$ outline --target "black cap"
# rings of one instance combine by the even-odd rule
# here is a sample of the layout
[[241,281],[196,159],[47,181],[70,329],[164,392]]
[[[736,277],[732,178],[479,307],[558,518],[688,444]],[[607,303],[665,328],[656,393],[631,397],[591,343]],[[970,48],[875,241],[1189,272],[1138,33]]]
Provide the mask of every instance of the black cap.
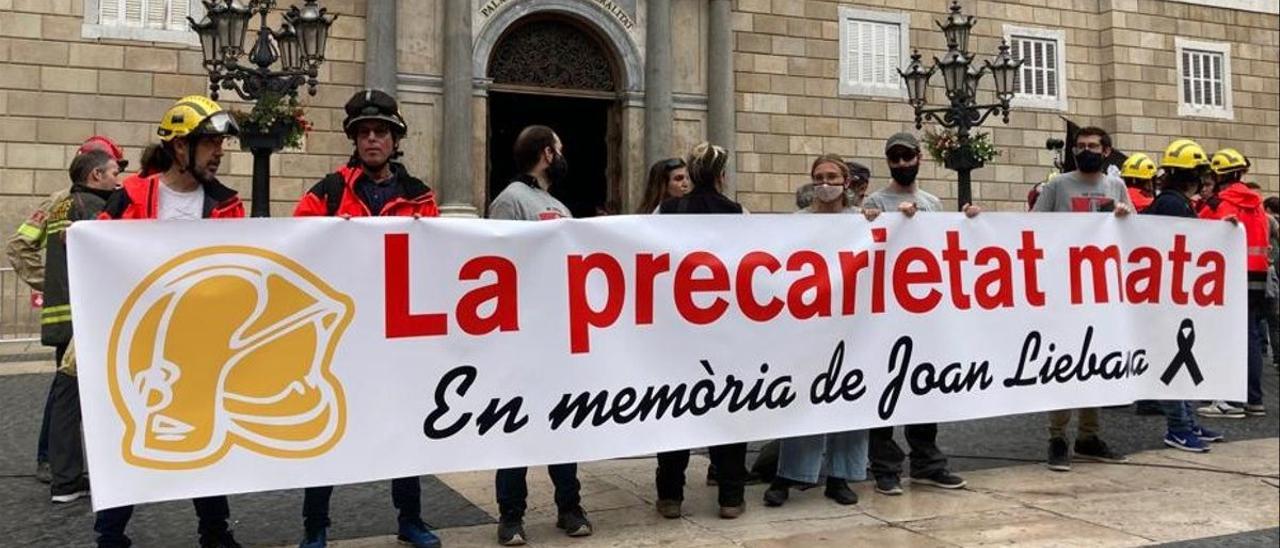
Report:
[[870,181],[871,175],[871,170],[866,166],[858,162],[845,162],[850,171],[850,175],[852,179],[865,183]]
[[345,106],[346,117],[343,122],[344,131],[349,137],[353,137],[355,126],[358,122],[365,120],[381,120],[390,124],[398,137],[403,137],[407,132],[407,124],[399,112],[396,100],[388,94],[380,90],[374,89],[365,89],[354,94]]

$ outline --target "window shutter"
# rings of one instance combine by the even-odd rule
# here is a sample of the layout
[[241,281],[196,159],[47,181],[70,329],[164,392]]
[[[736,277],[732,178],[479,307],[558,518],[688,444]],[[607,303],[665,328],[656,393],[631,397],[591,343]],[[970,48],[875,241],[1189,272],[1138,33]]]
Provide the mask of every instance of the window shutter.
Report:
[[190,13],[190,4],[189,0],[168,0],[170,5],[167,28],[175,30],[189,30],[189,25],[187,18]]
[[152,28],[164,28],[167,21],[167,6],[168,0],[145,0],[145,26]]
[[860,54],[861,62],[860,71],[857,78],[859,83],[869,83],[874,81],[874,46],[873,25],[866,22],[859,22]]
[[106,25],[116,25],[120,24],[121,6],[121,0],[101,0],[99,4],[99,24]]
[[122,24],[132,26],[143,26],[144,22],[144,11],[143,0],[124,0],[123,3],[124,12],[121,21]]

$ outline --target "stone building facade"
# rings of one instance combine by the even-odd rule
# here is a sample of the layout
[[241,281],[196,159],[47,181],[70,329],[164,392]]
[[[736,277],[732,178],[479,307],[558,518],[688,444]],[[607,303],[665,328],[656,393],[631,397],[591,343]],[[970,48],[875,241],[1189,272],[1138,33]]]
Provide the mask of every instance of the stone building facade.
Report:
[[[905,64],[915,48],[929,59],[946,49],[933,21],[946,15],[947,0],[421,0],[322,0],[324,6],[340,15],[332,31],[318,95],[304,99],[315,127],[300,150],[276,155],[272,164],[272,211],[284,216],[307,186],[344,161],[352,149],[340,128],[342,104],[352,92],[367,85],[395,92],[410,123],[404,161],[438,191],[446,214],[477,215],[510,175],[510,146],[516,130],[529,123],[548,123],[564,136],[572,175],[565,194],[577,213],[635,209],[650,161],[680,154],[707,138],[734,150],[730,188],[752,212],[792,212],[795,188],[807,181],[808,164],[817,154],[831,151],[872,166],[876,187],[887,181],[881,145],[891,133],[914,128],[911,110],[891,69]],[[1044,141],[1064,134],[1062,116],[1111,130],[1120,150],[1156,153],[1173,137],[1194,137],[1207,147],[1234,146],[1254,159],[1253,179],[1273,193],[1280,188],[1280,13],[1275,0],[963,0],[965,12],[979,17],[970,48],[983,60],[1006,38],[1028,62],[1008,125],[994,118],[985,124],[1002,156],[973,175],[975,200],[989,209],[1022,210],[1029,185],[1042,180],[1053,162]],[[180,15],[203,10],[196,0],[0,0],[0,222],[9,231],[41,197],[67,184],[65,169],[79,141],[94,133],[117,138],[135,163],[142,146],[154,140],[155,122],[174,98],[208,89],[194,35],[182,27]],[[927,161],[922,173],[924,187],[954,202],[955,174]],[[248,197],[251,157],[232,151],[223,178]],[[935,75],[931,99],[941,100],[941,78]]]

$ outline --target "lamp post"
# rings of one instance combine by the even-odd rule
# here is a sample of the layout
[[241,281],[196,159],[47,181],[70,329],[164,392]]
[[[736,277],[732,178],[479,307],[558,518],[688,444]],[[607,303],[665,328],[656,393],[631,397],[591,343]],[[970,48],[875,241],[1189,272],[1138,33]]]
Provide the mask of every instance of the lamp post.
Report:
[[[946,128],[955,128],[960,147],[947,156],[946,167],[958,173],[958,204],[961,208],[972,202],[970,172],[984,165],[973,154],[970,141],[971,129],[982,125],[991,114],[1000,113],[1004,123],[1008,124],[1014,79],[1023,62],[1010,56],[1008,43],[1003,41],[994,60],[986,60],[983,65],[974,65],[975,54],[969,53],[968,46],[971,30],[978,18],[963,14],[958,0],[952,0],[946,22],[936,22],[946,37],[948,49],[941,58],[934,57],[934,66],[926,70],[921,62],[922,56],[918,50],[914,51],[907,69],[898,69],[908,91],[908,102],[914,109],[916,129],[921,129],[926,118]],[[941,71],[949,105],[926,109],[928,83],[935,71]],[[997,103],[977,105],[977,94],[982,78],[989,73],[994,81]]]
[[[221,90],[230,90],[246,101],[278,101],[286,97],[296,98],[300,86],[306,84],[310,95],[316,95],[318,68],[325,61],[324,54],[329,29],[337,15],[331,15],[314,0],[306,0],[302,7],[293,6],[285,13],[279,30],[269,29],[266,17],[277,0],[251,0],[246,4],[238,0],[203,0],[206,10],[206,17],[198,22],[188,17],[191,27],[199,36],[205,68],[210,78],[210,96],[216,100]],[[252,217],[269,217],[269,167],[271,154],[283,148],[288,123],[277,120],[269,127],[254,125],[242,128],[241,147],[252,152],[254,160],[252,184]],[[261,18],[256,40],[247,54],[249,65],[239,62],[245,56],[244,43],[250,22],[255,13]]]

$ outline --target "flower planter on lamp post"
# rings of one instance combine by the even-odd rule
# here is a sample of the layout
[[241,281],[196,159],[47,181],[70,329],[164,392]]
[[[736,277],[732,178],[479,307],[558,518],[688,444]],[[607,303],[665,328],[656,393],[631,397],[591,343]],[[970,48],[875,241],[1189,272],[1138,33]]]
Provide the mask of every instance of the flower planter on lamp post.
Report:
[[[266,16],[276,4],[276,0],[250,0],[247,4],[237,0],[203,0],[207,16],[200,22],[187,18],[200,38],[204,66],[210,78],[210,96],[216,100],[221,90],[233,91],[241,98],[255,103],[246,123],[241,124],[241,148],[252,152],[254,159],[251,214],[255,217],[269,217],[269,157],[283,148],[301,128],[292,124],[306,124],[297,115],[278,117],[281,102],[287,97],[289,106],[294,106],[299,86],[306,84],[310,95],[316,95],[318,68],[323,62],[329,29],[337,15],[331,15],[314,0],[305,0],[303,7],[291,6],[279,30],[269,29]],[[256,40],[246,57],[253,67],[239,62],[245,56],[244,43],[250,21],[256,13],[261,18]]]
[[[906,86],[909,104],[913,106],[916,128],[921,129],[925,120],[931,120],[943,127],[955,130],[960,145],[947,156],[944,166],[957,172],[958,188],[958,204],[961,209],[972,202],[971,171],[983,167],[984,163],[975,156],[971,142],[971,129],[982,125],[990,114],[1000,113],[1005,124],[1009,122],[1010,102],[1013,96],[1013,80],[1023,61],[1012,59],[1007,42],[1003,41],[995,58],[984,62],[984,66],[972,65],[976,55],[967,50],[972,27],[976,24],[977,17],[963,14],[958,0],[952,0],[945,23],[937,22],[946,37],[948,46],[947,52],[940,58],[935,57],[933,66],[926,70],[921,62],[920,51],[914,51],[908,68],[898,70]],[[938,71],[942,72],[948,105],[935,108],[926,108],[928,83],[932,75]],[[981,105],[977,104],[977,94],[982,78],[988,74],[992,75],[998,103]]]

